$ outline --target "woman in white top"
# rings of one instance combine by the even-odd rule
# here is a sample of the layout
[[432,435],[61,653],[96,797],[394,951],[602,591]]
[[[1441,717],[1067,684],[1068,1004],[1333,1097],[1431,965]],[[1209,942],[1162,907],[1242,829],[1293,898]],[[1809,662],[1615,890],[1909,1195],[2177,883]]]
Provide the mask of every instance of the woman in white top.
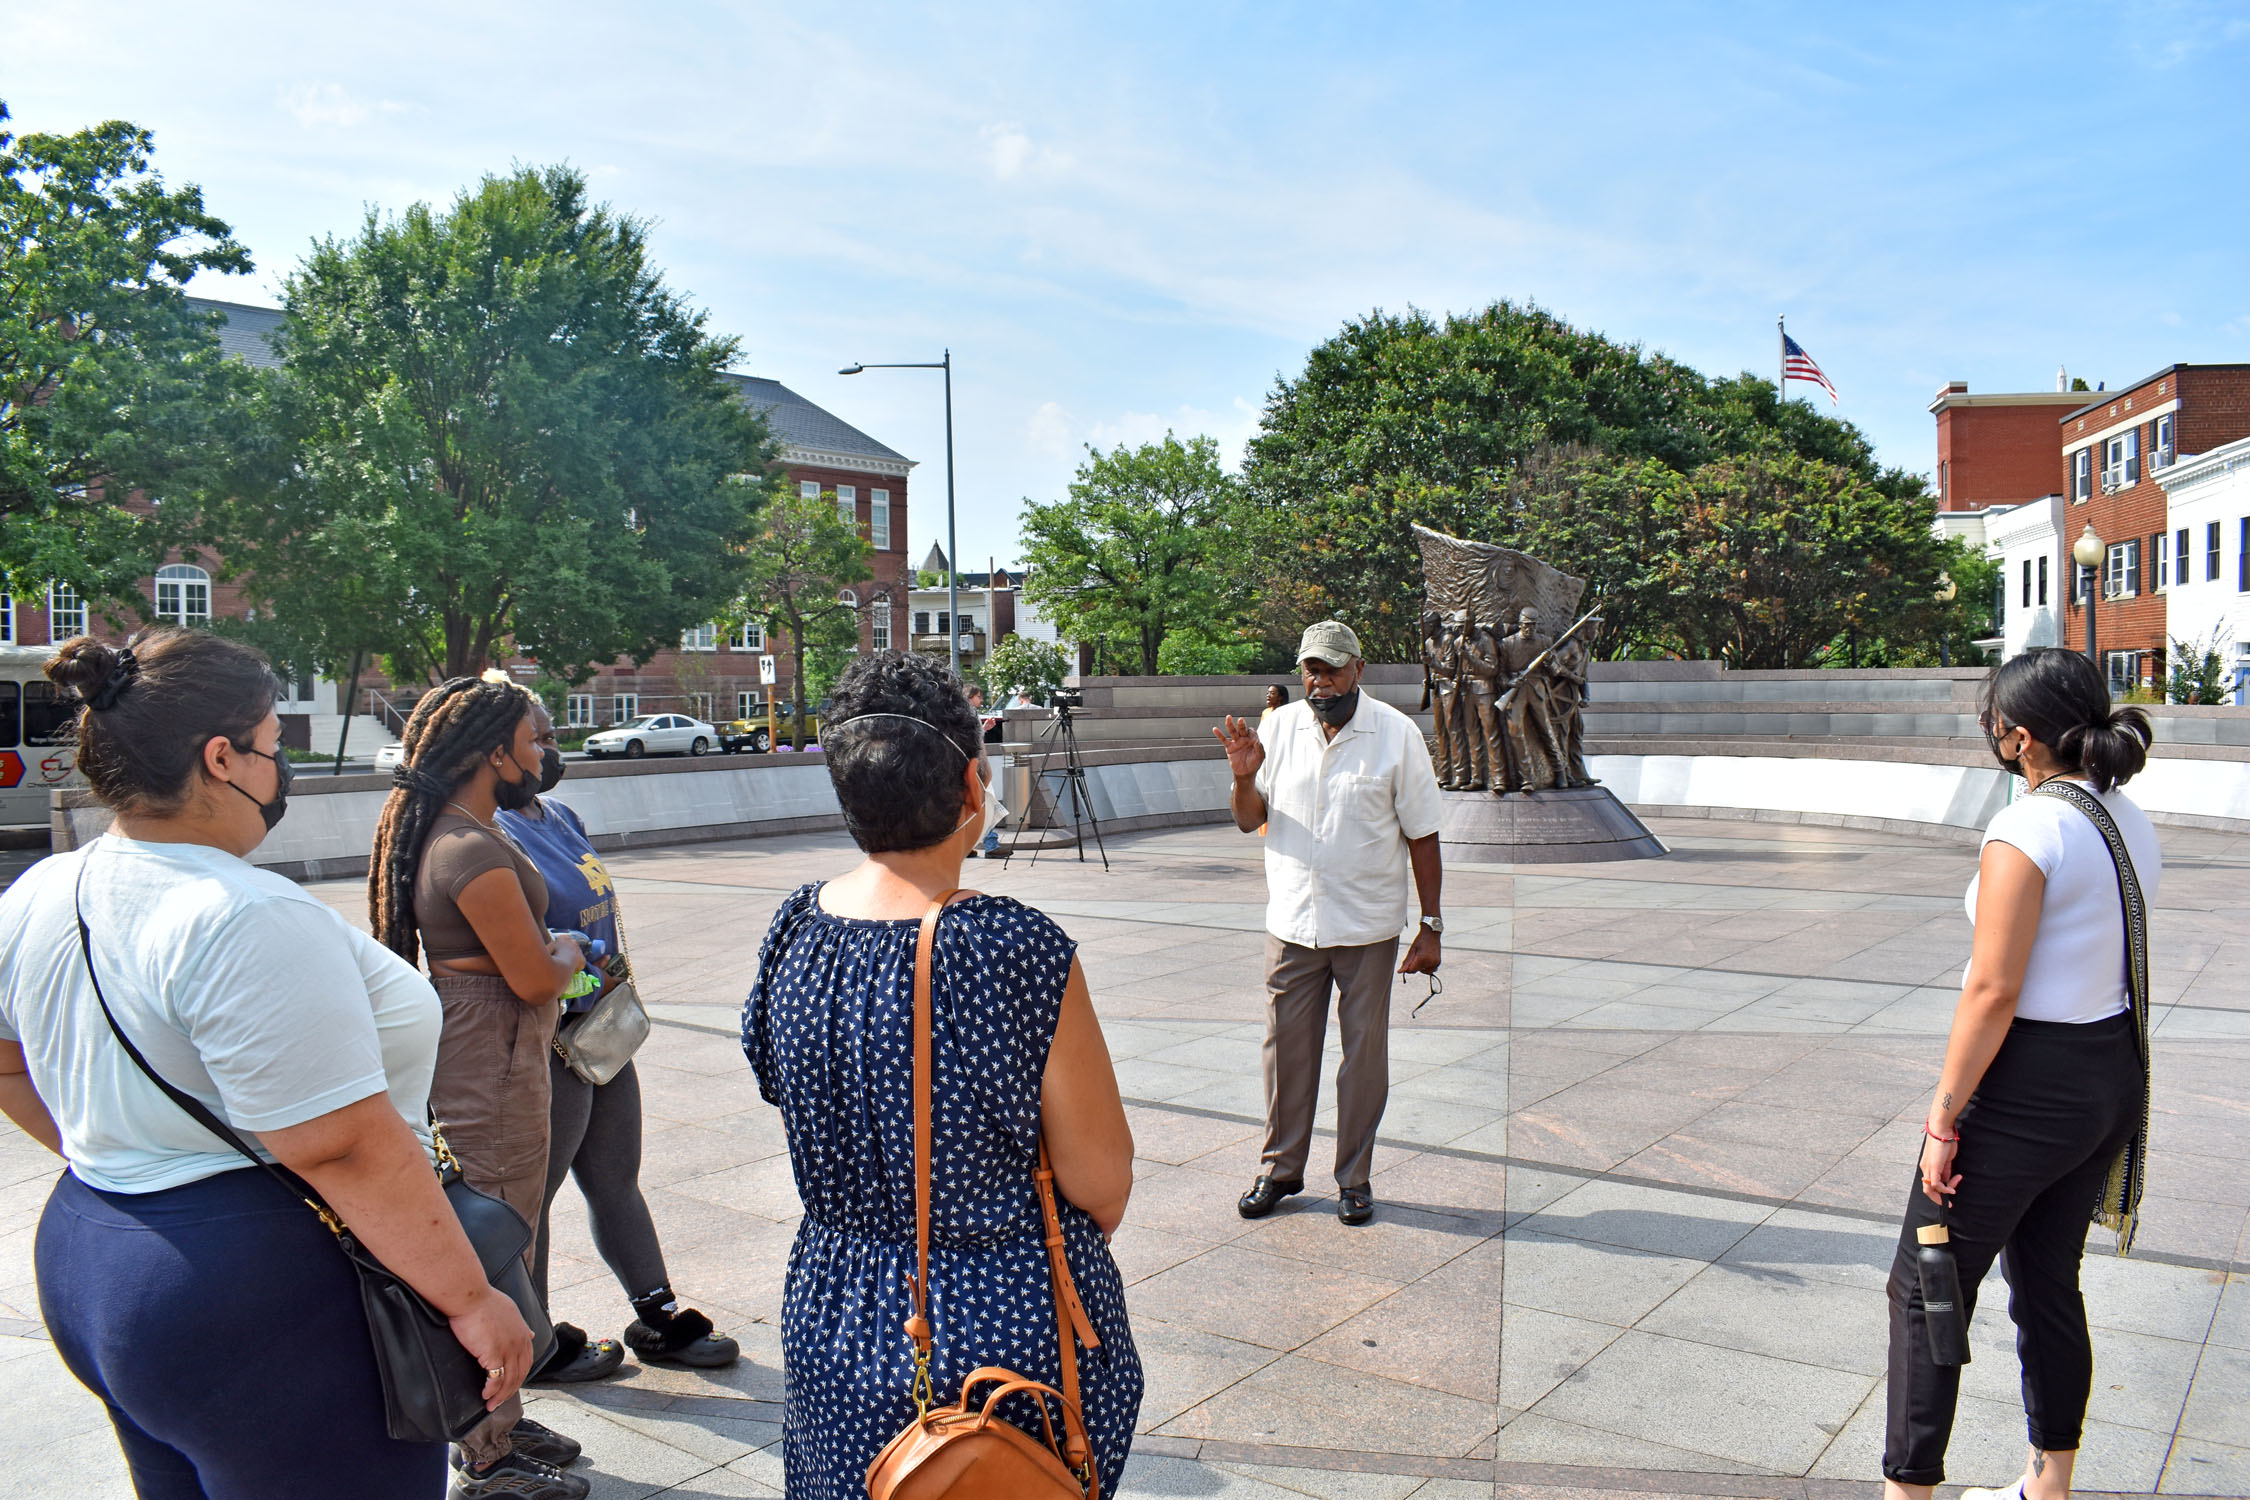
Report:
[[40,1222],[35,1248],[41,1314],[64,1362],[105,1404],[143,1500],[438,1497],[447,1486],[445,1446],[392,1440],[356,1278],[335,1240],[307,1204],[198,1125],[133,1064],[105,1018],[79,937],[83,915],[95,970],[116,1022],[156,1070],[309,1182],[370,1250],[449,1318],[454,1333],[488,1371],[487,1404],[508,1398],[528,1373],[532,1339],[513,1302],[489,1284],[438,1183],[422,1132],[440,1028],[438,998],[420,974],[296,885],[246,861],[284,811],[290,776],[273,707],[278,685],[260,656],[206,632],[153,629],[122,651],[83,637],[64,644],[47,675],[79,693],[78,765],[116,821],[87,848],[38,862],[0,898],[0,1111],[66,1161]]
[[1975,937],[1888,1289],[1891,1310],[1885,1496],[1923,1500],[1942,1479],[1961,1371],[1934,1361],[1917,1265],[1921,1229],[1944,1222],[1958,1269],[1964,1325],[1992,1260],[2001,1256],[2018,1340],[2031,1451],[2024,1476],[2006,1489],[1967,1495],[2054,1500],[2067,1497],[2092,1377],[2092,1355],[2077,1275],[2089,1223],[2097,1218],[2118,1228],[2129,1245],[2138,1173],[2112,1174],[2126,1151],[2146,1151],[2145,991],[2136,996],[2129,965],[2146,966],[2145,925],[2129,931],[2120,864],[2095,813],[2105,812],[2147,907],[2161,880],[2161,853],[2150,821],[2117,787],[2142,769],[2152,733],[2145,713],[2113,707],[2098,669],[2075,651],[2033,650],[1994,669],[1980,722],[2000,761],[2031,789],[1993,817],[1967,900]]

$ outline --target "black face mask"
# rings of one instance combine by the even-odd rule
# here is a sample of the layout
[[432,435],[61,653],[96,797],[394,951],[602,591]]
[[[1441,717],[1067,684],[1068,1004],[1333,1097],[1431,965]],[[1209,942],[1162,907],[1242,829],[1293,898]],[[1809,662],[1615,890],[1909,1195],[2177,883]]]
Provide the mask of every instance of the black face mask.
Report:
[[1326,699],[1308,695],[1307,701],[1312,711],[1327,726],[1339,728],[1349,723],[1355,713],[1360,694],[1360,690],[1356,687],[1348,692]]
[[565,763],[559,748],[548,746],[542,748],[541,761],[541,773],[537,789],[542,794],[552,790],[565,775]]
[[269,755],[250,748],[246,753],[262,756],[272,761],[276,768],[276,789],[272,800],[261,802],[237,784],[229,782],[233,789],[258,806],[265,829],[270,833],[285,816],[288,792],[293,781],[293,767],[282,751]]
[[[1980,724],[1988,742],[1988,746],[2003,769],[2013,775],[2021,777],[2024,773],[2020,757],[2009,757],[2000,750],[2002,735],[1994,733],[1989,724]],[[2005,726],[2006,732],[2012,733],[2015,726]]]
[[536,800],[540,790],[538,778],[526,772],[511,754],[508,763],[519,771],[518,779],[513,781],[501,780],[496,783],[495,796],[498,808],[503,811],[522,812]]

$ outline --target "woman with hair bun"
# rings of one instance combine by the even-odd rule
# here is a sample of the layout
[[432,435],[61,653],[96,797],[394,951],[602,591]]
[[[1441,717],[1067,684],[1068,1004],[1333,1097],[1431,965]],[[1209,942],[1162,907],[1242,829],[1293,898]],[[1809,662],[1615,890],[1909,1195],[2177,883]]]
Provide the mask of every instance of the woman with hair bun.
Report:
[[290,776],[273,707],[279,685],[257,653],[206,632],[155,628],[120,650],[82,636],[65,644],[46,672],[83,702],[76,724],[78,766],[115,821],[98,840],[34,864],[0,899],[0,1111],[67,1161],[36,1232],[41,1315],[66,1366],[106,1404],[138,1496],[168,1500],[435,1497],[444,1479],[443,1445],[392,1440],[357,1276],[324,1222],[274,1173],[249,1165],[143,1071],[131,1054],[309,1184],[366,1248],[447,1316],[458,1340],[488,1370],[487,1405],[509,1400],[529,1369],[533,1340],[513,1302],[491,1286],[434,1173],[424,1111],[439,1047],[439,1000],[420,973],[293,883],[247,861],[286,809]]
[[[540,1222],[547,1175],[551,1095],[547,1057],[558,1023],[558,1000],[586,962],[573,938],[551,935],[539,917],[548,907],[547,885],[531,858],[496,826],[498,812],[527,808],[537,797],[543,769],[528,692],[508,681],[464,677],[449,680],[421,697],[404,729],[403,760],[378,823],[368,878],[371,925],[379,941],[407,962],[425,955],[445,1018],[428,1101],[469,1184],[503,1199],[534,1226]],[[458,1444],[449,1494],[456,1500],[580,1500],[591,1485],[564,1468],[580,1455],[579,1443],[523,1416],[521,1401],[513,1397]]]
[[2003,1490],[1968,1489],[1967,1497],[2062,1500],[2068,1495],[2092,1379],[2092,1355],[2078,1277],[2089,1222],[2116,1229],[2120,1255],[2129,1249],[2137,1216],[2148,1119],[2146,914],[2162,876],[2162,854],[2148,817],[2117,788],[2143,768],[2153,733],[2139,708],[2115,709],[2096,666],[2075,651],[2030,650],[1992,671],[1980,723],[1997,759],[2030,788],[1993,817],[1966,901],[1975,936],[1889,1284],[1890,1336],[1885,1496],[1925,1500],[1942,1481],[1961,1373],[1930,1335],[1918,1260],[1925,1243],[1948,1243],[1958,1271],[1963,1328],[1994,1257],[2002,1258],[2018,1340],[2031,1453],[2023,1476]]

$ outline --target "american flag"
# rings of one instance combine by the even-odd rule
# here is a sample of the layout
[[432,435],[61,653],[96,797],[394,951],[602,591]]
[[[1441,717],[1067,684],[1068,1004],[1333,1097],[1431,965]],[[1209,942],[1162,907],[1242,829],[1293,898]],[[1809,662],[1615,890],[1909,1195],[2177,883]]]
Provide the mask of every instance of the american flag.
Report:
[[1838,404],[1836,389],[1814,361],[1795,340],[1783,333],[1783,346],[1785,379],[1793,379],[1817,384],[1829,393],[1832,404]]

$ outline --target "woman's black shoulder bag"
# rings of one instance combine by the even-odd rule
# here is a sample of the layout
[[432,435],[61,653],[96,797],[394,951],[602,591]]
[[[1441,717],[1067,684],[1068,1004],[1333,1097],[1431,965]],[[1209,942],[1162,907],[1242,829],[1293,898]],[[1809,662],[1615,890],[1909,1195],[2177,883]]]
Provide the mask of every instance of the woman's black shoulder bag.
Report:
[[[447,1318],[371,1254],[309,1184],[293,1172],[258,1155],[206,1105],[160,1076],[118,1024],[94,971],[90,932],[80,902],[74,897],[82,950],[96,997],[116,1039],[143,1073],[198,1124],[273,1176],[307,1204],[333,1234],[357,1276],[386,1407],[386,1429],[394,1440],[429,1443],[457,1440],[488,1417],[483,1396],[486,1372],[454,1335]],[[504,1202],[467,1184],[439,1131],[434,1130],[439,1180],[490,1282],[516,1304],[534,1335],[533,1369],[553,1347],[554,1331],[532,1284],[523,1256],[533,1233],[520,1214]]]

